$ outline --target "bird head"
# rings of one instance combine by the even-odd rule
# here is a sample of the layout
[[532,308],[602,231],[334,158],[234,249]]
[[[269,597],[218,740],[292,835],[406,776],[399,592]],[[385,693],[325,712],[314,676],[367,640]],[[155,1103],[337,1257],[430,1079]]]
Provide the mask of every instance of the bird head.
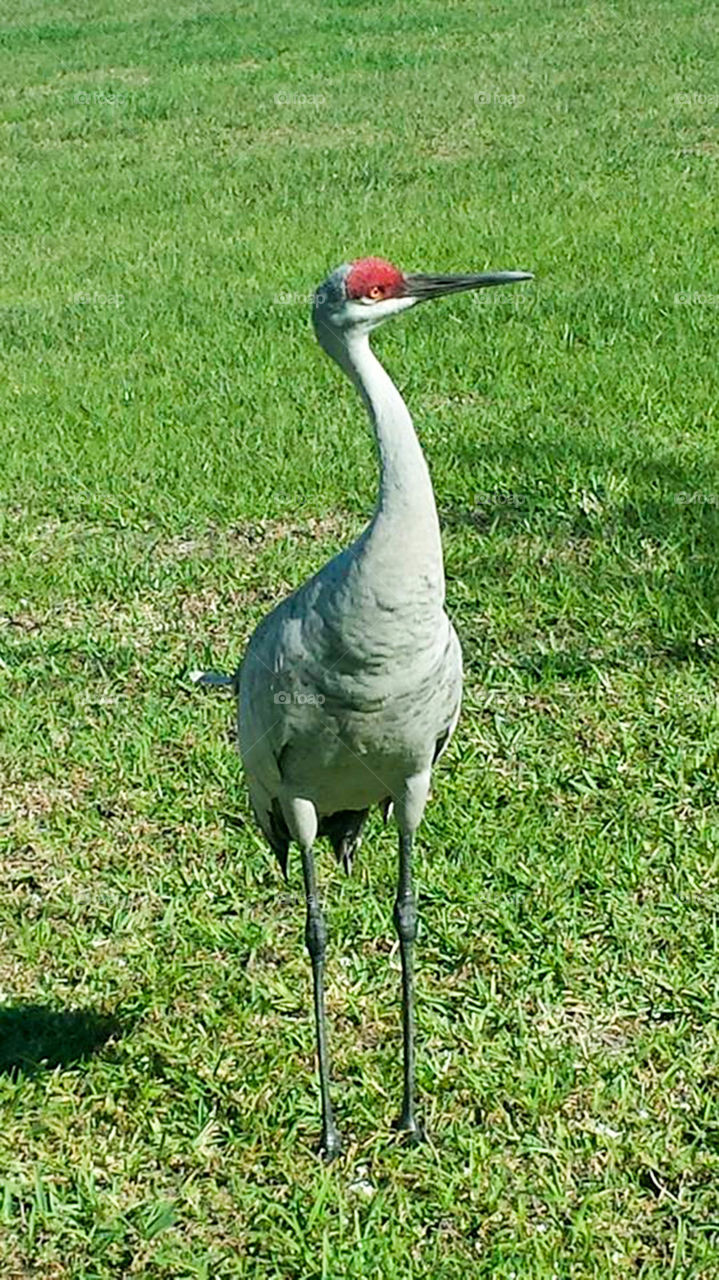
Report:
[[368,333],[386,320],[422,302],[454,293],[533,279],[529,272],[496,272],[460,275],[405,274],[392,264],[380,258],[369,257],[339,266],[315,292],[312,313],[313,323],[319,340],[325,347],[333,335],[341,342],[346,342],[353,332]]

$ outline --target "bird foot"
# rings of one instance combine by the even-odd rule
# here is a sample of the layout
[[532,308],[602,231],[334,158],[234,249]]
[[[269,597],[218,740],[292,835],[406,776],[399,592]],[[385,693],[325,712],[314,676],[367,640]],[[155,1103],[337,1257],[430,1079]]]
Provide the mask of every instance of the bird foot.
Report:
[[329,1164],[341,1155],[343,1151],[342,1141],[338,1132],[335,1128],[323,1131],[319,1147],[319,1153],[322,1157],[325,1163]]
[[403,1114],[394,1124],[394,1128],[398,1132],[400,1139],[405,1145],[412,1146],[421,1145],[426,1139],[426,1131],[420,1121],[413,1115],[408,1116]]

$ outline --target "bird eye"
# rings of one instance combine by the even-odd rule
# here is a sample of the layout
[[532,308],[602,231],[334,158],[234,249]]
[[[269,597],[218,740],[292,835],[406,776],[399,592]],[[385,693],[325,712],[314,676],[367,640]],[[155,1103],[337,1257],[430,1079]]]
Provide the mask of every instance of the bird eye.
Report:
[[369,288],[367,296],[372,300],[380,300],[383,296],[384,291],[381,285],[374,285]]

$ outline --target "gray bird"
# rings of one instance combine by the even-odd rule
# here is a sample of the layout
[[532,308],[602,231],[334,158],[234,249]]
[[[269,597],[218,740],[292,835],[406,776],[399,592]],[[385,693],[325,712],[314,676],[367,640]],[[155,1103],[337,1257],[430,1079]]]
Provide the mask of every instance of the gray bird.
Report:
[[381,474],[375,515],[358,539],[279,605],[257,626],[233,683],[238,691],[238,741],[255,817],[286,874],[290,840],[300,847],[306,897],[306,943],[312,963],[322,1114],[321,1150],[328,1161],[340,1154],[341,1142],[332,1111],[324,1001],[324,966],[327,934],[318,896],[313,849],[318,835],[329,839],[338,858],[348,871],[370,808],[379,804],[386,817],[392,812],[399,831],[399,871],[394,913],[402,965],[404,1089],[398,1128],[412,1142],[424,1136],[415,1108],[413,953],[418,921],[412,881],[412,845],[428,798],[431,770],[452,737],[461,707],[462,661],[459,640],[444,610],[445,587],[439,522],[428,469],[404,400],[370,348],[369,335],[379,324],[421,302],[452,293],[532,279],[527,271],[452,276],[404,273],[384,260],[371,257],[338,267],[314,294],[312,317],[318,342],[355,384],[366,406],[377,442]]

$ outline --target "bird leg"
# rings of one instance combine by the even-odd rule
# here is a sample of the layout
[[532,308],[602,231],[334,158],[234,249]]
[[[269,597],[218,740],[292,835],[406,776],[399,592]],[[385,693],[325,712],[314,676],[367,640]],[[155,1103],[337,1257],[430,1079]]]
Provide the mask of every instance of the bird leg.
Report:
[[417,933],[417,913],[412,881],[412,834],[400,833],[399,850],[399,873],[397,894],[394,906],[394,922],[399,936],[402,970],[404,1081],[402,1109],[397,1128],[413,1142],[420,1142],[424,1137],[424,1133],[415,1113],[414,1006],[414,944]]
[[306,945],[312,962],[317,1046],[319,1065],[322,1115],[322,1132],[320,1149],[328,1163],[342,1153],[341,1139],[334,1120],[329,1087],[329,1065],[324,1000],[324,963],[327,933],[318,898],[313,853],[311,847],[301,849],[307,908],[305,937]]

